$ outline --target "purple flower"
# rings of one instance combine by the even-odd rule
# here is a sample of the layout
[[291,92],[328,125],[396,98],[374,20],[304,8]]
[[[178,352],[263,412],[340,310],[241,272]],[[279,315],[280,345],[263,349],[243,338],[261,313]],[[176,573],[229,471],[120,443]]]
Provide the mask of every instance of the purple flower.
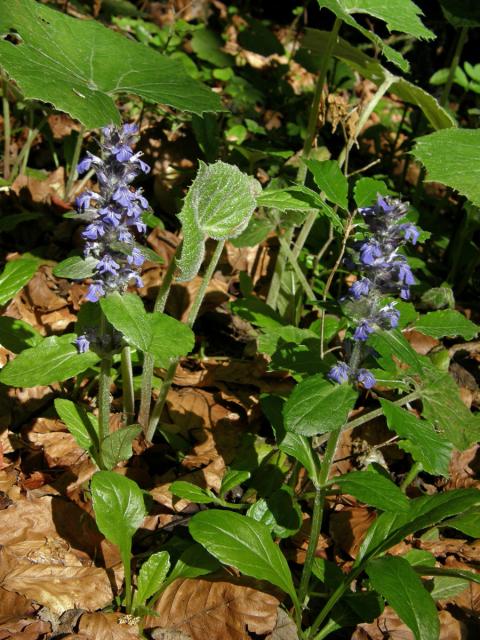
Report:
[[394,308],[394,303],[392,303],[379,310],[379,324],[385,324],[388,326],[385,328],[397,328],[400,317],[400,312]]
[[420,233],[415,225],[409,223],[399,225],[399,228],[404,231],[404,236],[405,240],[412,242],[413,245],[415,245],[420,235]]
[[352,284],[349,290],[350,293],[355,300],[361,299],[359,298],[368,294],[372,283],[368,278],[361,278]]
[[403,262],[398,265],[398,280],[404,285],[411,285],[415,284],[415,281],[413,275],[409,266],[406,262]]
[[140,250],[134,246],[134,238],[128,227],[133,227],[140,233],[146,232],[146,226],[141,219],[142,211],[148,209],[148,202],[140,189],[135,190],[131,189],[131,183],[141,172],[148,173],[149,169],[148,165],[140,160],[141,152],[133,154],[132,148],[138,129],[136,125],[127,124],[122,127],[110,125],[102,129],[101,158],[87,152],[87,156],[80,163],[78,169],[83,172],[94,166],[96,171],[99,193],[87,191],[79,196],[76,201],[77,209],[81,212],[87,210],[92,219],[82,232],[85,243],[85,255],[96,258],[95,278],[88,291],[86,299],[93,302],[113,291],[124,292],[131,281],[138,286],[144,286],[137,272],[145,260]]
[[370,325],[368,320],[362,320],[358,325],[355,330],[353,337],[354,340],[363,341],[367,340],[370,334],[374,332],[374,328]]
[[78,349],[79,353],[84,353],[88,351],[90,346],[90,341],[87,336],[86,334],[83,334],[79,336],[74,341]]
[[361,383],[366,389],[370,389],[375,386],[376,380],[372,373],[366,369],[361,368],[357,371],[356,376],[357,382]]
[[347,363],[339,361],[337,364],[332,367],[327,375],[331,380],[335,382],[340,384],[344,382],[348,382],[351,373],[351,369]]
[[362,245],[360,249],[360,258],[361,262],[365,265],[372,265],[379,259],[383,257],[383,254],[379,243],[375,240],[370,240]]

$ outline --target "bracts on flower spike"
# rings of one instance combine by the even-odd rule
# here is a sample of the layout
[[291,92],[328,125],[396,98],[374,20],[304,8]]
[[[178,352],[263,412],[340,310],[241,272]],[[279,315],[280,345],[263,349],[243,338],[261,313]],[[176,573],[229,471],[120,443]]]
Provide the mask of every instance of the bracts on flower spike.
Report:
[[395,302],[384,304],[385,296],[399,295],[401,299],[407,300],[410,296],[410,287],[415,281],[406,257],[398,252],[408,241],[415,245],[419,237],[419,231],[413,224],[402,222],[408,210],[408,204],[394,198],[378,196],[377,201],[374,206],[358,209],[368,227],[363,239],[356,243],[348,262],[360,271],[360,277],[350,287],[350,310],[357,323],[352,338],[354,342],[355,362],[339,362],[331,368],[328,377],[333,381],[339,383],[355,381],[370,390],[375,384],[375,379],[372,373],[360,367],[363,345],[370,335],[379,329],[391,330],[398,326],[400,314],[395,307]]

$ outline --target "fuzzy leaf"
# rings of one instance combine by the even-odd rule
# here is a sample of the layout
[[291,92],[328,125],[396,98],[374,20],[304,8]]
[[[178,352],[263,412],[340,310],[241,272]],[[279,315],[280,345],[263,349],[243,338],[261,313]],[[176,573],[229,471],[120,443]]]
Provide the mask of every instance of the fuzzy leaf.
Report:
[[95,272],[95,268],[98,260],[92,257],[83,258],[80,256],[73,256],[68,258],[67,258],[61,262],[53,269],[53,273],[56,277],[74,279],[80,280],[92,277]]

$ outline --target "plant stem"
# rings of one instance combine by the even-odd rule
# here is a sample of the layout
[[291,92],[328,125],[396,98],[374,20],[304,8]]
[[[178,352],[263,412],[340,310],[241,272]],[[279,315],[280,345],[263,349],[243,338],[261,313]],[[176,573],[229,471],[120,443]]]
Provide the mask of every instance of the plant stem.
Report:
[[453,83],[456,70],[459,64],[462,52],[467,39],[469,26],[462,26],[454,53],[450,66],[446,83],[444,86],[439,102],[440,106],[446,107]]
[[[138,420],[144,431],[145,435],[147,434],[150,410],[152,390],[152,384],[154,365],[154,358],[151,354],[145,353],[142,374],[140,407]],[[176,255],[178,255],[181,249],[181,242],[176,251],[175,255],[172,258],[165,274],[157,295],[154,307],[154,312],[159,313],[163,312],[168,298],[176,266]]]
[[[109,434],[110,397],[110,391],[111,379],[110,375],[111,363],[111,354],[107,354],[102,357],[100,367],[98,397],[99,423],[99,433],[100,449],[101,449],[103,441]],[[101,311],[99,338],[105,337],[106,332],[106,318]]]
[[125,588],[125,605],[126,613],[129,614],[131,613],[132,603],[132,595],[131,572],[131,549],[123,559],[124,570]]
[[11,134],[10,109],[8,98],[8,83],[7,78],[4,72],[2,72],[2,97],[3,115],[4,137],[4,158],[3,163],[4,175],[4,179],[8,180],[10,176],[10,156]]
[[415,462],[412,466],[410,470],[405,477],[400,486],[403,493],[406,493],[407,489],[411,483],[422,470],[423,468],[419,462]]
[[316,488],[310,537],[308,546],[299,589],[299,601],[305,607],[305,598],[308,592],[308,588],[316,549],[321,529],[323,517],[325,497],[328,489],[326,485],[337,446],[341,431],[339,428],[329,434],[325,453],[322,461],[318,479],[319,486]]
[[283,236],[279,235],[278,238],[281,246],[295,273],[306,293],[312,301],[315,301],[317,298],[300,267],[295,256],[290,248],[288,243]]
[[127,345],[122,348],[121,357],[122,386],[123,388],[123,404],[124,422],[126,426],[133,422],[135,410],[134,401],[134,392],[131,353],[130,347]]
[[[222,252],[225,244],[225,240],[219,240],[213,253],[189,313],[187,320],[188,326],[192,327],[196,319],[205,295],[208,285],[220,258]],[[146,440],[151,442],[161,416],[168,392],[171,386],[180,358],[175,358],[170,365],[166,372],[159,395],[152,412],[146,434]]]
[[[281,246],[276,261],[274,271],[267,296],[266,303],[274,309],[276,308],[287,260],[284,252]],[[293,238],[294,229],[292,228],[287,229],[284,235],[284,240],[290,245]]]
[[80,129],[78,132],[72,157],[69,175],[68,178],[65,189],[65,201],[69,201],[74,182],[78,175],[77,171],[77,167],[81,151],[85,129],[84,125],[81,125]]

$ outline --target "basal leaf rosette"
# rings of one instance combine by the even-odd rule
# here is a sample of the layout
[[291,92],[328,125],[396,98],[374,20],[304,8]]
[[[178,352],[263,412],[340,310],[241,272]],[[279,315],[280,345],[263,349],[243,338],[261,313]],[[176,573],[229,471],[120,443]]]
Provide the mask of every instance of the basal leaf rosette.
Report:
[[255,179],[243,173],[235,166],[219,161],[210,166],[200,161],[199,171],[186,196],[183,208],[179,216],[182,223],[183,235],[182,251],[177,264],[179,271],[178,281],[189,281],[198,273],[205,254],[205,243],[208,238],[223,240],[237,237],[246,227],[257,205],[256,198],[261,192],[261,186]]

